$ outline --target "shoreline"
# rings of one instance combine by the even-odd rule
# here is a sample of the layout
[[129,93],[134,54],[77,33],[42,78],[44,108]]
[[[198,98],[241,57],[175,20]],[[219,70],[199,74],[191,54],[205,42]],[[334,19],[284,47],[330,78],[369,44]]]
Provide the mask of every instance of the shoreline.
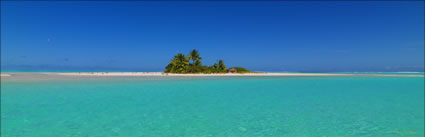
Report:
[[1,78],[2,77],[7,77],[12,75],[5,73],[4,73],[0,73]]
[[[408,75],[386,74],[349,74],[327,73],[224,73],[220,74],[216,73],[212,74],[178,74],[174,73],[152,72],[71,72],[67,73],[57,72],[43,72],[39,73],[26,73],[23,75],[28,74],[34,74],[50,76],[80,76],[93,77],[116,76],[147,76],[180,77],[204,77],[213,76],[215,77],[220,76],[218,77],[227,76],[313,76],[317,77],[336,76],[354,76],[377,77],[424,77],[424,75]],[[1,73],[2,78],[3,77],[13,77],[13,75],[21,75],[24,73]]]
[[180,76],[184,77],[203,76],[351,76],[351,74],[334,74],[314,73],[221,73],[201,74],[203,73],[197,74],[190,73],[186,74],[171,73],[153,72],[93,72],[91,73],[55,73],[54,75],[78,76]]

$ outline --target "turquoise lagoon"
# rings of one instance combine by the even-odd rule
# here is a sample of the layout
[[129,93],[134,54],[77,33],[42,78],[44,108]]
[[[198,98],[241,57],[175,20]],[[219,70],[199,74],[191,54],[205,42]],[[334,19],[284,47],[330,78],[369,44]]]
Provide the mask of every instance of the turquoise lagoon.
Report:
[[39,75],[35,74],[17,74],[11,77],[2,77],[1,86],[1,137],[8,137],[169,137],[317,137],[357,137],[361,136],[380,137],[424,137],[424,77],[262,77],[82,77],[74,76],[68,77]]

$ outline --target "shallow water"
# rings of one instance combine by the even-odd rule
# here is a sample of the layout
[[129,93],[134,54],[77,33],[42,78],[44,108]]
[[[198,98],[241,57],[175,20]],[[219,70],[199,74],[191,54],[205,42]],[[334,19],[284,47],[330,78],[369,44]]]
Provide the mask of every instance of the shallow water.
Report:
[[50,137],[54,136],[97,137],[131,137],[144,136],[148,137],[181,136],[202,137],[206,136],[233,137],[257,137],[261,136],[280,137],[310,137],[314,136],[341,137],[356,137],[360,136],[383,137],[424,137],[424,77],[418,77],[76,77],[44,76],[35,75],[25,76],[2,77],[1,88],[1,137]]

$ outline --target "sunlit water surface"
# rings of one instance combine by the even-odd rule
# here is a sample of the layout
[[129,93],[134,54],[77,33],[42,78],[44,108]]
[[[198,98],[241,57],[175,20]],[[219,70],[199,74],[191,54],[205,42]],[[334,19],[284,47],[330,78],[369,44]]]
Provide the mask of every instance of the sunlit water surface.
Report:
[[82,137],[177,137],[181,136],[196,137],[261,137],[357,137],[361,136],[382,137],[424,137],[424,77],[413,78],[407,77],[76,77],[47,76],[22,74],[9,77],[2,77],[1,86],[1,137],[65,137],[69,136]]

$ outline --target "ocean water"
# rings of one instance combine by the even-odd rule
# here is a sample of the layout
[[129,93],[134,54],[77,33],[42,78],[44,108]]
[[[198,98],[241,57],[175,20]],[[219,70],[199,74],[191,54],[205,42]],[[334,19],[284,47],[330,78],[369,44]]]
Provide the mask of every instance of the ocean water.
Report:
[[1,86],[1,137],[8,137],[186,137],[360,137],[424,137],[424,77],[418,77],[77,77],[64,77],[21,74],[11,77],[2,77]]

